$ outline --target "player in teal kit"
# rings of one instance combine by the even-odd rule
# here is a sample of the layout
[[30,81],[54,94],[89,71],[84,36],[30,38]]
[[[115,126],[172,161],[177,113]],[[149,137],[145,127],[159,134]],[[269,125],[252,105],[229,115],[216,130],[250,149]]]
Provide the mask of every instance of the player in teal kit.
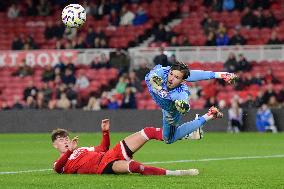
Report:
[[187,81],[191,82],[218,78],[219,79],[224,79],[226,82],[231,83],[236,79],[236,75],[232,73],[224,72],[217,72],[197,70],[189,70],[186,64],[181,62],[177,62],[171,66],[163,67],[160,65],[155,66],[146,76],[145,79],[148,89],[154,101],[161,107],[163,115],[163,138],[166,143],[169,144],[181,139],[189,133],[191,133],[201,127],[205,122],[209,120],[207,116],[213,113],[219,112],[217,117],[222,117],[222,114],[217,108],[213,107],[210,108],[208,113],[201,117],[195,120],[181,124],[180,122],[182,115],[190,110],[189,97],[190,93],[187,85],[182,82]]

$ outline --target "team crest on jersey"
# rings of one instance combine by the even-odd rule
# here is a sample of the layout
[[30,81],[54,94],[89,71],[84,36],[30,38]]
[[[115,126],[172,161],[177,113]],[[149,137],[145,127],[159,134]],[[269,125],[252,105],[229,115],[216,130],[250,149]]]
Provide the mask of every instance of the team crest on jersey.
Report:
[[159,96],[163,98],[167,97],[168,96],[168,92],[165,90],[160,90],[158,93]]

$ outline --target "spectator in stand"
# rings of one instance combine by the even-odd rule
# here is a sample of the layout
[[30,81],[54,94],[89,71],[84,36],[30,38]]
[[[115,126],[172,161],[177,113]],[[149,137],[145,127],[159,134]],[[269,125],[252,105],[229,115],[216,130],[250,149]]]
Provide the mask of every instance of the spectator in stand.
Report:
[[12,50],[22,50],[24,46],[24,44],[22,40],[17,36],[15,36],[12,42],[12,48],[11,46]]
[[266,84],[271,84],[269,83],[276,84],[280,83],[280,81],[278,81],[276,77],[275,77],[271,68],[270,67],[267,71],[267,72],[264,77],[264,80]]
[[176,56],[177,55],[173,54],[169,57],[169,60],[168,60],[170,64],[171,65],[176,63],[177,61]]
[[215,11],[220,12],[222,9],[222,1],[218,0],[213,0],[212,4],[211,5],[212,10]]
[[36,103],[35,99],[31,96],[28,96],[26,100],[26,103],[24,107],[26,109],[36,109]]
[[266,104],[263,104],[258,110],[256,116],[256,127],[259,132],[271,132],[276,133],[277,131],[277,127],[276,129],[274,117],[271,111]]
[[241,22],[242,26],[251,27],[253,26],[254,22],[255,16],[249,7],[246,7],[244,11],[244,13],[241,19]]
[[276,44],[274,45],[281,44],[284,42],[280,40],[277,36],[277,32],[275,31],[274,30],[271,34],[270,38],[267,43],[268,45],[272,45]]
[[70,59],[69,57],[65,63],[65,70],[68,69],[70,69],[74,75],[75,71],[75,66],[73,62],[72,57],[70,57]]
[[103,38],[102,40],[101,38],[99,44],[100,48],[108,48],[108,45],[106,39]]
[[55,49],[66,49],[64,43],[63,45],[61,41],[57,41],[56,40]]
[[101,53],[100,57],[100,61],[99,61],[102,67],[103,68],[107,68],[107,69],[111,68],[111,66],[108,58],[105,53]]
[[[52,99],[52,95],[53,91],[52,91],[51,87],[49,87],[48,83],[44,82],[46,83],[43,83],[43,86],[41,90],[40,91],[41,94],[42,92],[44,103],[48,105],[49,101]],[[39,98],[39,95],[38,96]]]
[[213,106],[217,107],[215,106],[218,106],[218,102],[215,96],[211,96],[211,97],[206,99],[206,104],[205,102],[204,108],[208,108]]
[[99,69],[103,67],[103,66],[100,61],[99,58],[100,57],[95,57],[91,63],[91,68],[94,69]]
[[188,37],[184,36],[183,35],[180,39],[180,43],[179,41],[180,46],[191,46],[193,45],[189,42]]
[[282,88],[277,95],[277,98],[278,102],[282,103],[282,107],[284,107],[284,89],[282,86]]
[[218,32],[216,39],[216,45],[219,46],[225,46],[229,44],[229,39],[226,33],[221,33],[223,32],[219,33]]
[[[101,19],[100,18],[99,13],[98,7],[99,9],[97,2],[90,2],[89,7],[87,4],[88,8],[86,9],[86,13],[91,15],[97,20]],[[87,3],[86,0],[85,2]]]
[[265,26],[271,28],[275,28],[273,27],[277,26],[278,22],[274,15],[273,16],[273,12],[271,11],[269,11],[265,17]]
[[141,79],[140,81],[138,77],[137,77],[135,72],[134,71],[130,71],[132,72],[129,72],[129,82],[128,87],[131,87],[133,92],[134,92],[134,93],[138,91],[138,92],[142,92],[143,90],[141,84]]
[[234,29],[234,34],[231,38],[229,44],[232,45],[244,45],[246,44],[246,40],[240,33],[238,29],[236,29],[235,31]]
[[245,7],[248,7],[248,3],[247,0],[235,0],[235,8],[241,12],[243,11]]
[[276,96],[271,96],[269,99],[267,104],[269,108],[281,108],[281,105],[277,100]]
[[232,11],[235,7],[235,1],[233,0],[223,0],[223,10],[226,11]]
[[164,48],[162,47],[159,48],[160,54],[156,56],[155,56],[153,61],[155,65],[162,65],[163,67],[170,66],[170,64],[169,64],[167,55],[164,54]]
[[139,65],[138,69],[135,70],[136,74],[140,81],[143,81],[145,78],[146,74],[150,72],[150,70],[147,66],[147,64],[148,63],[144,62],[143,63]]
[[69,99],[67,97],[66,92],[65,94],[64,92],[60,94],[60,98],[57,100],[56,104],[56,108],[59,109],[65,110],[70,109],[71,105],[71,103]]
[[86,105],[83,109],[85,110],[92,111],[102,110],[101,109],[100,104],[100,100],[95,97],[96,96],[91,96],[88,101],[87,107]]
[[77,99],[78,95],[75,89],[75,86],[73,84],[69,84],[66,88],[65,92],[68,99],[69,101],[70,99],[71,104],[71,106],[74,110],[77,106]]
[[120,20],[120,18],[117,13],[115,9],[112,9],[109,16],[109,24],[112,26],[119,26]]
[[1,104],[1,110],[4,111],[9,110],[12,108],[8,106],[7,102],[3,101]]
[[54,31],[54,36],[58,39],[62,39],[65,31],[65,27],[63,23],[61,22],[63,21],[57,21],[53,29]]
[[110,0],[109,6],[111,10],[115,10],[116,12],[120,12],[121,8],[122,5],[120,4],[123,4],[119,1],[115,0]]
[[238,70],[238,63],[236,59],[235,54],[232,52],[231,52],[228,57],[228,58],[224,64],[224,67],[225,71],[234,73],[235,72]]
[[122,75],[119,79],[118,83],[116,85],[115,89],[116,93],[122,94],[124,93],[126,88],[129,83],[129,80],[127,75]]
[[48,102],[50,101],[46,101],[44,97],[44,93],[41,91],[39,91],[37,95],[36,102],[36,109],[47,109],[48,107]]
[[[33,49],[37,49],[38,48],[37,45],[34,40],[32,36],[30,34],[26,39],[24,43],[24,49],[29,50]],[[27,47],[25,49],[25,46],[29,46]]]
[[115,49],[117,50],[113,53],[111,53],[110,58],[110,66],[119,70],[119,75],[124,74],[122,73],[127,73],[129,69],[130,65],[130,61],[128,57],[125,52],[121,49]]
[[7,15],[7,17],[11,19],[12,19],[16,18],[20,16],[20,9],[18,5],[14,3],[8,8]]
[[201,87],[196,84],[196,82],[192,82],[190,88],[189,87],[190,94],[190,98],[194,100],[196,100],[200,97],[201,93],[201,89],[202,91]]
[[267,89],[263,96],[264,102],[265,103],[267,104],[269,100],[272,96],[275,96],[276,98],[277,95],[273,88],[273,84],[269,83],[271,84],[268,84]]
[[75,46],[74,44],[74,49],[83,49],[87,47],[82,36],[79,36],[77,40]]
[[63,34],[63,37],[68,40],[71,40],[75,38],[77,34],[77,29],[76,28],[72,28],[66,27]]
[[238,70],[241,71],[247,72],[251,70],[251,66],[250,64],[246,59],[243,54],[239,54],[239,58],[238,65],[239,66]]
[[242,108],[250,109],[251,108],[255,108],[256,106],[255,107],[255,102],[252,95],[250,94],[248,94],[247,97],[246,101],[243,103],[241,105]]
[[53,69],[51,65],[52,64],[49,64],[45,66],[44,69],[43,73],[42,74],[42,81],[45,82],[53,81],[55,77],[55,74]]
[[26,0],[25,4],[26,2],[26,15],[29,16],[37,16],[38,14],[36,7],[33,1],[34,0]]
[[133,20],[133,25],[135,26],[144,24],[148,21],[148,17],[145,10],[144,10],[142,6],[139,6],[139,7],[135,15],[135,18]]
[[255,105],[257,108],[261,107],[262,103],[263,105],[264,103],[263,91],[261,89],[259,92],[258,90],[257,96],[255,100]]
[[157,42],[165,42],[167,39],[167,33],[164,25],[163,24],[159,24],[158,27],[158,29],[157,29],[153,32],[154,36],[154,41]]
[[228,130],[229,132],[238,133],[243,130],[243,110],[240,106],[239,108],[239,103],[235,101],[232,101],[231,107],[228,111],[229,122],[228,123]]
[[90,83],[87,77],[85,75],[84,76],[82,72],[79,72],[78,75],[78,77],[76,81],[75,88],[78,90],[86,89],[90,84]]
[[123,109],[134,109],[136,108],[136,104],[135,91],[133,91],[133,88],[129,86],[130,87],[126,87],[125,92],[123,95],[123,98],[122,103],[120,107]]
[[119,109],[119,105],[116,99],[112,96],[110,96],[110,100],[107,106],[108,109],[111,110],[115,110]]
[[124,25],[122,26],[128,25],[132,25],[133,19],[135,18],[135,14],[132,11],[128,10],[127,5],[124,5],[121,10],[120,17],[120,25]]
[[98,6],[98,19],[100,19],[105,15],[110,13],[110,8],[109,4],[106,0],[102,0]]
[[207,36],[207,40],[205,45],[208,46],[216,46],[216,40],[214,32],[209,32],[209,34]]
[[16,95],[12,98],[14,98],[14,103],[11,108],[11,109],[16,110],[22,110],[24,107],[20,101],[20,97]]
[[49,2],[50,1],[44,0],[39,0],[39,3],[37,7],[38,15],[41,16],[49,16],[51,12],[51,6]]
[[38,90],[36,86],[35,87],[33,80],[31,80],[28,82],[28,86],[24,89],[23,96],[25,101],[27,100],[28,96],[32,96],[35,100]]
[[71,84],[75,84],[76,83],[76,79],[73,72],[70,68],[67,68],[65,71],[65,73],[62,77],[61,79],[63,83],[67,85]]
[[253,25],[251,26],[255,27],[262,28],[265,26],[265,18],[263,12],[264,11],[260,8],[254,12],[255,18],[254,16]]
[[252,1],[252,8],[255,9],[260,8],[264,9],[268,9],[270,5],[270,2],[272,1],[266,0],[258,0],[256,1]]
[[100,106],[102,109],[106,109],[107,108],[110,101],[109,98],[109,92],[105,91],[103,91],[100,98]]
[[253,79],[252,85],[253,84],[255,84],[261,86],[264,84],[264,81],[259,72],[257,72],[254,78]]
[[218,27],[218,23],[214,21],[213,20],[212,18],[207,15],[209,14],[205,14],[204,17],[203,21],[201,23],[202,27],[203,25],[204,32],[207,36],[210,32],[216,33],[214,32],[216,31]]
[[32,76],[33,74],[33,70],[28,64],[27,66],[25,59],[24,61],[23,59],[22,64],[20,64],[18,69],[16,69],[18,70],[11,75],[15,76],[24,77],[28,76]]
[[170,44],[169,45],[174,47],[175,46],[179,46],[178,41],[176,36],[173,36],[170,40]]
[[53,22],[52,21],[48,21],[47,24],[47,26],[45,28],[44,35],[46,40],[51,39],[54,37],[55,37],[54,28]]
[[96,33],[94,31],[92,26],[88,27],[88,29],[86,37],[86,43],[88,47],[92,47],[94,40],[96,36]]

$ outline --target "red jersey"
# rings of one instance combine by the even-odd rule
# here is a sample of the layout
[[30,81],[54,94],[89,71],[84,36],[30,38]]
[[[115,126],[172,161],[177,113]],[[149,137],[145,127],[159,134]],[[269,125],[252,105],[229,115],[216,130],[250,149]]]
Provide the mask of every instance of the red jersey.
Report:
[[74,150],[73,152],[69,150],[60,156],[60,158],[54,162],[54,170],[58,173],[65,173],[70,174],[74,173],[87,174],[96,174],[98,169],[99,164],[101,161],[104,155],[109,148],[110,143],[109,136],[109,131],[105,131],[104,133],[103,131],[103,137],[100,145],[93,147],[81,147]]

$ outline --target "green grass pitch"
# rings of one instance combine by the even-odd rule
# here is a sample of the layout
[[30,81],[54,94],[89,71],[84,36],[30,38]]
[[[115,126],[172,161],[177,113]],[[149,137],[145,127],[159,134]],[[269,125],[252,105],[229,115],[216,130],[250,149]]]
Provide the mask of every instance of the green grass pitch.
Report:
[[[143,162],[165,162],[153,165],[169,169],[179,169],[198,168],[201,174],[195,177],[189,176],[176,177],[172,176],[151,176],[129,175],[59,175],[49,170],[40,172],[5,174],[8,172],[31,170],[38,170],[51,168],[53,162],[58,156],[57,152],[52,147],[50,140],[49,134],[0,134],[0,189],[11,188],[15,189],[52,188],[85,188],[102,188],[106,189],[133,188],[165,189],[200,188],[250,188],[271,188],[275,189],[284,188],[284,134],[275,134],[243,133],[238,135],[222,133],[206,133],[205,138],[199,141],[180,141],[174,144],[168,145],[155,141],[148,142],[140,151],[135,154],[134,159]],[[100,133],[79,133],[80,139],[80,146],[85,146],[96,145],[101,139]],[[111,147],[121,139],[128,135],[128,133],[111,133]],[[176,162],[168,162],[179,160],[196,160],[198,161]],[[242,160],[237,157],[244,157]],[[227,158],[237,158],[235,159],[225,159]],[[278,155],[280,157],[272,157]]]

